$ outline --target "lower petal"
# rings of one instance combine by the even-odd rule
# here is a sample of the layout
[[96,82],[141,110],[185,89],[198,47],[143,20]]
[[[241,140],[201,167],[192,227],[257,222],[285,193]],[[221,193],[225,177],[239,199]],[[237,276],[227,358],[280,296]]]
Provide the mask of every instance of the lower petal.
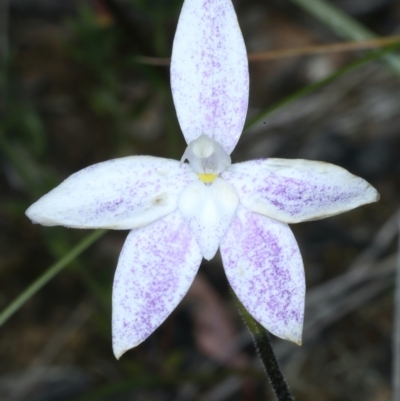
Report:
[[278,337],[301,344],[304,309],[305,289],[304,270],[300,252],[296,241],[288,225],[258,214],[251,212],[240,206],[234,219],[221,245],[221,253],[224,267],[230,284],[240,300],[252,316],[269,331]]
[[183,219],[178,210],[157,221],[145,227],[132,230],[128,236],[121,253],[114,279],[112,302],[113,311],[112,316],[113,346],[114,354],[118,358],[124,353],[144,341],[167,318],[184,296],[192,283],[200,264],[202,257],[196,241],[188,226]]

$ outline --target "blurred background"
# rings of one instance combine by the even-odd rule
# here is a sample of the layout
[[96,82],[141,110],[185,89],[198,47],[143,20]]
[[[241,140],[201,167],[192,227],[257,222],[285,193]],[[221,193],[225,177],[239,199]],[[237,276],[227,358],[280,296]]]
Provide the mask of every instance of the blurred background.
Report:
[[[368,180],[381,193],[381,201],[329,219],[292,226],[303,256],[308,290],[303,347],[273,338],[273,345],[297,401],[325,401],[348,400],[383,401],[391,399],[393,308],[400,187],[400,61],[395,52],[383,58],[375,50],[329,51],[329,44],[372,38],[372,32],[381,37],[400,35],[400,2],[393,0],[331,0],[327,16],[313,14],[323,3],[318,0],[238,0],[234,2],[249,54],[317,45],[324,46],[296,56],[250,62],[251,83],[249,121],[258,120],[244,132],[232,156],[234,162],[263,157],[303,158],[335,163]],[[186,146],[177,121],[170,90],[168,60],[182,0],[0,0],[0,14],[0,310],[4,310],[29,285],[91,233],[63,228],[45,228],[32,224],[23,214],[30,204],[74,172],[89,165],[113,158],[141,154],[180,159]],[[250,338],[231,297],[219,255],[210,262],[203,262],[200,272],[183,302],[150,338],[116,362],[111,349],[111,286],[117,260],[127,231],[107,232],[31,298],[0,327],[0,400],[25,401],[247,400],[274,399],[259,363]],[[307,96],[300,96],[302,88],[307,88]],[[365,58],[372,59],[355,68]]]

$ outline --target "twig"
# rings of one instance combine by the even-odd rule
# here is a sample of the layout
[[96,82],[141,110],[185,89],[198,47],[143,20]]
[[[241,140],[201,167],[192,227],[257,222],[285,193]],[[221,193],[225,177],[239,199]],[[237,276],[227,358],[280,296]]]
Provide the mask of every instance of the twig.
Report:
[[[342,287],[335,295],[329,290],[325,299],[321,298],[321,303],[319,307],[310,311],[306,302],[306,314],[307,318],[304,325],[304,341],[308,342],[319,335],[323,329],[365,304],[384,290],[393,285],[393,275],[395,264],[395,260],[393,256],[388,256],[379,263],[376,264],[361,277],[355,281],[349,272],[339,277]],[[334,289],[338,283],[337,281],[333,285]]]
[[336,277],[321,284],[308,293],[306,303],[306,308],[310,317],[307,319],[310,323],[312,319],[318,320],[320,314],[332,303],[332,299],[342,297],[345,289],[349,289],[353,286],[355,286],[368,277],[368,273],[374,269],[375,262],[378,256],[386,250],[390,245],[395,237],[397,229],[397,222],[400,217],[400,207],[390,217],[377,232],[369,246],[365,248],[356,259],[349,267],[347,272],[340,276]]
[[153,57],[145,56],[137,56],[135,59],[137,63],[143,64],[157,66],[169,66],[170,64],[170,58]]
[[[376,34],[361,23],[334,5],[333,3],[326,0],[290,0],[318,19],[326,26],[331,28],[334,32],[343,38],[351,40],[362,41],[377,38]],[[385,62],[396,75],[400,76],[400,56],[393,54],[387,54],[382,58]]]
[[284,49],[258,53],[248,55],[249,61],[262,61],[269,60],[292,57],[308,55],[325,54],[343,52],[364,50],[365,49],[380,48],[400,42],[400,36],[391,36],[382,38],[363,41],[361,42],[344,42],[325,45],[313,45],[289,49]]
[[247,120],[245,125],[244,132],[248,131],[264,120],[268,116],[285,106],[299,99],[301,99],[334,82],[338,79],[356,70],[365,65],[382,57],[399,48],[400,43],[372,52],[361,58],[348,64],[322,79],[308,85],[275,103],[271,106],[257,113],[248,119]]
[[[250,62],[255,62],[280,59],[285,58],[309,55],[324,54],[353,51],[358,51],[368,49],[383,48],[400,42],[400,36],[390,36],[381,38],[362,41],[344,42],[322,45],[311,45],[302,47],[276,50],[265,52],[247,54]],[[137,56],[135,60],[139,63],[156,66],[169,66],[170,62],[169,58],[152,57],[144,56]]]

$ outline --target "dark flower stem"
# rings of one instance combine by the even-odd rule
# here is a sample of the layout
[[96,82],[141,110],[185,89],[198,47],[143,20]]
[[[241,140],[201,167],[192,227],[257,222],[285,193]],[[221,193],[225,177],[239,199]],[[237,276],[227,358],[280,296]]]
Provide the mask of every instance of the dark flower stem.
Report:
[[294,399],[290,392],[287,384],[281,371],[270,342],[270,337],[268,332],[251,316],[235,294],[233,294],[240,313],[252,336],[255,344],[256,349],[269,379],[278,401],[293,401]]

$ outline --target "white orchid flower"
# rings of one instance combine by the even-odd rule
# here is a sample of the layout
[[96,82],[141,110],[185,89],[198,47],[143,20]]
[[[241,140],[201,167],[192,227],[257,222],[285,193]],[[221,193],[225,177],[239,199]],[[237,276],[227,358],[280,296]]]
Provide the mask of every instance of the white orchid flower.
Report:
[[231,0],[185,0],[174,39],[171,69],[171,85],[179,122],[188,145],[181,162],[149,156],[132,156],[108,161],[91,166],[74,174],[31,206],[26,213],[33,222],[48,226],[57,225],[79,228],[131,229],[119,259],[114,281],[112,303],[113,350],[117,358],[146,339],[170,314],[188,291],[203,258],[210,260],[220,248],[223,263],[228,280],[240,300],[254,318],[274,335],[301,344],[305,291],[304,270],[299,248],[288,224],[328,217],[377,200],[380,195],[366,181],[337,166],[316,161],[275,159],[255,160],[231,165],[230,155],[240,136],[247,112],[249,83],[247,53]]

